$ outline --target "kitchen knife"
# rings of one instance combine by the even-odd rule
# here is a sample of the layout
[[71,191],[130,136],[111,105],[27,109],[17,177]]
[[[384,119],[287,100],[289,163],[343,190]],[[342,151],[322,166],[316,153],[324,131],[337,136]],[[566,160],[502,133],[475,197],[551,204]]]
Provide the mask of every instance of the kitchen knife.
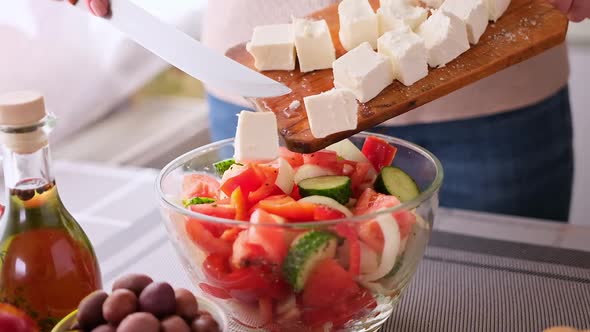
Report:
[[[128,0],[111,0],[111,13],[106,19],[115,27],[137,43],[177,68],[211,86],[222,90],[226,92],[246,97],[271,97],[284,95],[291,92],[289,88],[257,72],[206,47],[183,32],[170,25],[164,23],[144,10]],[[85,0],[79,0],[75,6],[89,12]]]

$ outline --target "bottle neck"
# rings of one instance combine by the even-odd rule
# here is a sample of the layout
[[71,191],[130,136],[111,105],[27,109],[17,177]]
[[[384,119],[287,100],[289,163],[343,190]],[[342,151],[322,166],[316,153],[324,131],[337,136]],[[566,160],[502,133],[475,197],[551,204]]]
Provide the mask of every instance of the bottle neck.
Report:
[[6,146],[2,147],[5,186],[10,189],[27,190],[40,188],[52,184],[54,180],[51,164],[50,150],[48,145],[46,145],[36,151],[31,153],[19,153],[14,151]]

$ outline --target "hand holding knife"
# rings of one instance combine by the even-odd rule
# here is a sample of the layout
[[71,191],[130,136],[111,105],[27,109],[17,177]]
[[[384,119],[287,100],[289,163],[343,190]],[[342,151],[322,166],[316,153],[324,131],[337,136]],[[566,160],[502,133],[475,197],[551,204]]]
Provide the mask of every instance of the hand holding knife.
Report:
[[75,6],[87,10],[95,15],[104,17],[115,27],[137,43],[177,68],[211,86],[238,95],[251,98],[280,96],[292,92],[289,88],[206,47],[186,34],[172,26],[164,23],[144,10],[128,0],[111,0],[109,5],[109,0],[67,0]]

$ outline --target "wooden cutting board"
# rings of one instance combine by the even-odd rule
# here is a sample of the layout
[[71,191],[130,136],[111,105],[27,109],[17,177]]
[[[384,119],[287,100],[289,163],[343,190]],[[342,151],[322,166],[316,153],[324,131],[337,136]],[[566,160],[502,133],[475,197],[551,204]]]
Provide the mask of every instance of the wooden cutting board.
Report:
[[[287,147],[293,151],[307,153],[316,151],[359,132],[375,126],[383,122],[450,93],[476,81],[491,75],[505,68],[523,61],[562,43],[565,39],[569,22],[562,13],[555,9],[545,0],[513,0],[506,13],[495,23],[490,22],[486,31],[479,43],[443,68],[431,69],[427,77],[408,87],[396,81],[368,103],[359,104],[358,126],[356,130],[337,133],[321,139],[313,137],[309,128],[303,101],[303,97],[320,93],[333,88],[333,74],[331,69],[305,73],[301,73],[297,68],[292,71],[264,71],[265,75],[290,87],[293,92],[284,96],[269,98],[261,98],[253,100],[259,111],[272,111],[277,115],[279,131]],[[338,39],[339,22],[336,4],[310,15],[311,18],[325,19],[329,26],[338,57],[346,53]],[[253,58],[245,49],[245,44],[240,44],[227,51],[227,56],[255,70]],[[296,100],[300,102],[300,107],[290,111],[289,105]],[[378,8],[378,0],[369,0],[374,8]]]

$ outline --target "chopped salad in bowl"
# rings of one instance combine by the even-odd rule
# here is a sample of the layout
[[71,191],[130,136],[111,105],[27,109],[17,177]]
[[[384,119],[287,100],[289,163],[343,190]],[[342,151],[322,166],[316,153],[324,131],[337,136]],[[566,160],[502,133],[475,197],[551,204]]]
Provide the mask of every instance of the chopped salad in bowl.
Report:
[[198,289],[221,304],[233,320],[234,330],[263,329],[280,331],[333,330],[366,331],[377,330],[389,316],[396,302],[418,267],[429,238],[433,220],[438,204],[438,191],[442,182],[442,168],[438,160],[426,150],[402,140],[375,134],[361,133],[313,154],[299,154],[281,147],[278,159],[264,162],[238,162],[224,157],[233,155],[234,139],[223,140],[194,150],[176,159],[162,170],[156,184],[166,228],[184,265]]

